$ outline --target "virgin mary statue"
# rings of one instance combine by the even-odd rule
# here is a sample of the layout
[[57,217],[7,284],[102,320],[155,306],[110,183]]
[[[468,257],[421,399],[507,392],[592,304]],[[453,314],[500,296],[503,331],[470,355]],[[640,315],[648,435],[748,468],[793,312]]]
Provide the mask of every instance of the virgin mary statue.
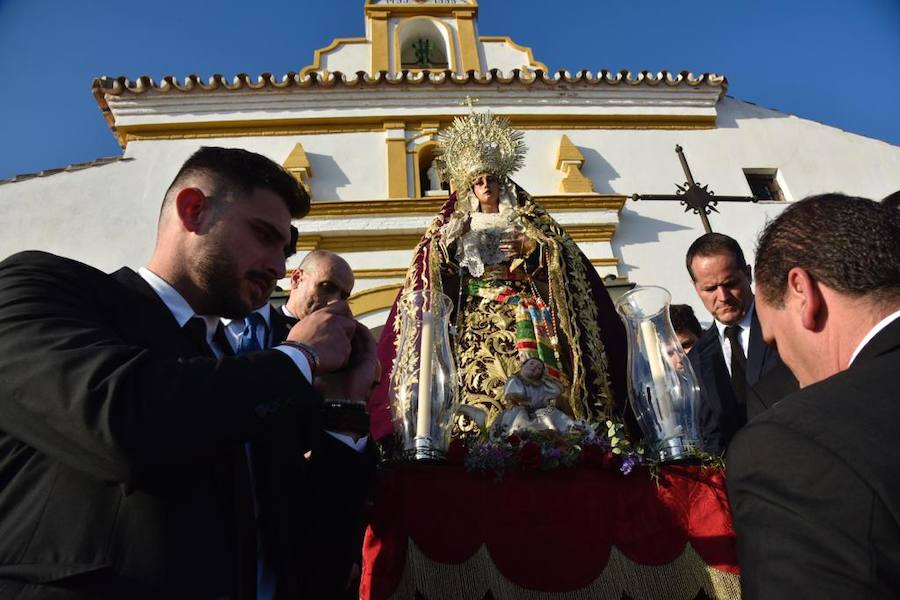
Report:
[[[545,373],[558,381],[562,390],[556,407],[574,419],[600,420],[618,414],[625,399],[626,343],[624,328],[595,269],[564,229],[509,176],[523,164],[525,150],[521,132],[513,130],[507,120],[488,113],[473,113],[456,120],[438,136],[439,167],[455,189],[417,244],[401,293],[424,289],[438,290],[450,297],[455,307],[451,320],[451,343],[459,377],[460,403],[478,408],[487,418],[488,426],[506,407],[504,385],[528,358],[538,358],[545,364]],[[395,355],[399,331],[395,302],[379,343],[379,356],[384,371],[370,402],[371,434],[377,440],[390,434],[390,374],[395,361],[409,358]],[[457,432],[473,427],[466,419],[459,418]]]

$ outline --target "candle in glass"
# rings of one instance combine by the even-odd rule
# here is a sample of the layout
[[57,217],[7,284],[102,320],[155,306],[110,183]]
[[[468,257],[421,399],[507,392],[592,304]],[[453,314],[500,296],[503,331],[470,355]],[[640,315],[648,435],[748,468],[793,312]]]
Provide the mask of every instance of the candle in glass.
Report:
[[418,399],[416,429],[416,440],[430,440],[431,434],[431,370],[433,343],[434,316],[428,309],[422,309],[422,323],[420,345],[420,362],[418,388]]
[[674,435],[674,426],[671,402],[669,396],[666,392],[665,369],[654,324],[647,320],[640,323],[640,329],[654,385],[654,392],[656,396],[656,404],[659,410],[662,430],[665,436]]

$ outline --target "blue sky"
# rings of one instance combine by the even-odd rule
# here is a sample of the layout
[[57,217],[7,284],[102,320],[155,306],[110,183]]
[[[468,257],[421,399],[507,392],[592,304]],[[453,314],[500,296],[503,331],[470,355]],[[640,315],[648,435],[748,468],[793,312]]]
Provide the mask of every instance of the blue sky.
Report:
[[[551,69],[663,70],[723,73],[729,78],[729,95],[900,146],[900,0],[480,0],[478,27],[481,35],[507,35],[534,50],[535,56]],[[364,35],[363,0],[176,0],[129,2],[106,0],[0,0],[0,178],[121,154],[89,90],[94,76],[174,76],[273,72],[279,76],[310,64],[314,49],[327,45],[334,38]]]

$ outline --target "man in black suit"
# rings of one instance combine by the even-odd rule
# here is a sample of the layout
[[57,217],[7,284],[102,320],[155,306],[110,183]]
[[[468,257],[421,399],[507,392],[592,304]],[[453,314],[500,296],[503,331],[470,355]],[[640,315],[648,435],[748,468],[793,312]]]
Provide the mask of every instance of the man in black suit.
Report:
[[733,436],[759,408],[754,402],[748,407],[748,388],[756,384],[780,362],[776,351],[764,343],[754,308],[751,270],[738,243],[731,237],[717,233],[708,233],[695,240],[687,252],[686,265],[699,297],[714,319],[713,325],[700,337],[689,355],[692,366],[700,381],[701,398],[699,420],[702,442],[706,452],[719,454],[724,452]]
[[[298,437],[305,459],[292,474],[292,478],[303,483],[304,493],[295,499],[292,512],[308,515],[300,535],[289,538],[298,562],[305,566],[304,573],[315,573],[315,577],[306,577],[301,580],[300,596],[312,598],[358,598],[358,580],[365,523],[365,502],[375,463],[375,453],[362,432],[325,430],[317,419],[308,418],[309,427]],[[354,280],[352,268],[342,257],[329,251],[313,250],[306,255],[291,277],[291,291],[287,303],[278,310],[266,302],[245,319],[222,319],[230,346],[239,353],[248,333],[247,322],[256,323],[256,343],[267,348],[280,344],[298,321],[329,305],[346,300],[352,291]],[[260,442],[255,445],[260,454],[270,453],[277,456],[280,452],[272,442]],[[318,390],[327,398],[331,387]],[[329,382],[318,381],[315,385],[330,386]],[[261,490],[263,495],[272,488]]]
[[[303,459],[292,441],[306,425],[302,418],[322,402],[309,383],[313,376],[342,370],[348,397],[366,396],[376,365],[373,340],[340,302],[312,315],[289,331],[286,342],[274,349],[228,357],[216,339],[219,316],[241,318],[266,299],[283,273],[291,220],[308,212],[309,197],[282,168],[262,156],[237,149],[202,148],[186,162],[167,191],[160,214],[156,247],[148,265],[137,273],[126,268],[108,275],[75,261],[39,252],[19,253],[0,263],[0,482],[0,598],[254,598],[257,592],[257,561],[264,556],[273,562],[278,596],[294,597],[303,568],[290,552],[302,518],[291,511],[290,501],[301,493],[292,474]],[[282,454],[248,465],[246,441],[273,441]],[[271,482],[280,493],[257,497],[250,478]],[[274,551],[261,553],[259,539]]]
[[752,421],[734,438],[727,460],[727,483],[737,537],[744,599],[833,598],[845,600],[900,597],[900,364],[900,212],[865,199],[831,194],[812,197],[790,206],[762,232],[757,249],[757,306],[765,339],[776,347],[803,387]]

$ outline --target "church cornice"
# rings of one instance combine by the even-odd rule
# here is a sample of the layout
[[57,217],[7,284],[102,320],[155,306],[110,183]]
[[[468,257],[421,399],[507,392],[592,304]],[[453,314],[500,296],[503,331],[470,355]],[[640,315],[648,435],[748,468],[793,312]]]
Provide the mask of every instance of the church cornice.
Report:
[[693,87],[705,86],[719,89],[720,97],[727,92],[727,77],[712,73],[694,74],[686,70],[676,73],[663,70],[657,73],[646,71],[635,73],[625,70],[614,72],[604,69],[597,72],[583,70],[573,73],[562,69],[548,76],[541,69],[533,72],[516,69],[508,73],[493,69],[487,72],[469,71],[461,75],[451,71],[409,70],[393,73],[383,71],[373,74],[362,71],[352,74],[323,71],[312,71],[301,75],[293,72],[277,77],[271,73],[263,73],[255,78],[243,72],[230,79],[218,73],[206,79],[198,75],[189,75],[182,82],[173,76],[165,76],[158,82],[146,75],[134,80],[123,77],[104,77],[93,79],[92,90],[102,110],[107,96],[139,95],[149,92],[176,93],[195,93],[248,90],[252,91],[366,86],[427,85],[434,86],[480,84],[506,85],[517,84],[531,85],[542,84],[552,86],[583,84],[600,86]]
[[[169,76],[157,81],[145,76],[133,81],[123,77],[94,79],[92,90],[107,121],[123,146],[130,140],[199,137],[215,137],[224,133],[239,135],[278,135],[304,132],[304,128],[327,130],[360,127],[372,130],[372,122],[391,118],[440,120],[454,116],[448,109],[469,94],[480,98],[483,107],[509,116],[521,126],[546,128],[560,125],[582,127],[692,128],[715,126],[715,106],[727,89],[726,77],[714,74],[629,72],[583,71],[573,74],[562,70],[551,76],[517,69],[508,74],[495,70],[485,73],[411,72],[345,75],[341,73],[313,72],[302,76],[293,72],[279,78],[267,72],[255,78],[242,73],[230,80],[218,74],[206,79],[193,75],[182,80]],[[413,104],[408,93],[422,93]],[[370,116],[359,117],[361,108]],[[286,118],[271,118],[280,113]]]

